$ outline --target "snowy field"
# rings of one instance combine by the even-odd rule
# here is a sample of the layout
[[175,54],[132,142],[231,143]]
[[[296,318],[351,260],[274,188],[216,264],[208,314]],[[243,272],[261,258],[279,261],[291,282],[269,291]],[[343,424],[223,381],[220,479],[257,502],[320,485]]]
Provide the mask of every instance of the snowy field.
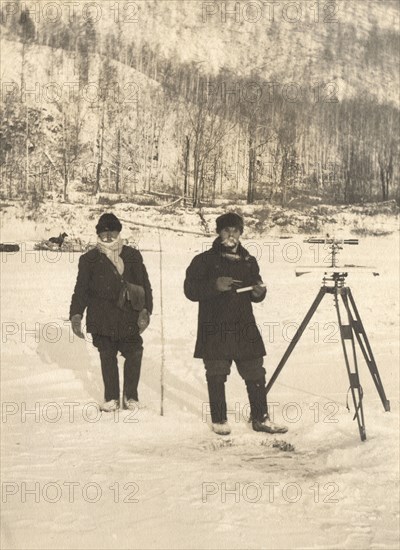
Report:
[[[326,297],[269,395],[275,422],[289,425],[288,434],[277,437],[252,432],[245,418],[248,410],[245,387],[234,366],[226,388],[233,434],[225,439],[210,432],[203,364],[192,357],[196,333],[197,305],[186,300],[182,291],[185,270],[193,256],[209,245],[211,239],[168,232],[162,233],[162,280],[165,346],[165,388],[164,417],[160,416],[161,319],[160,310],[160,258],[157,232],[141,232],[139,242],[154,290],[155,308],[149,329],[144,334],[145,351],[139,392],[146,408],[134,414],[123,411],[116,416],[98,413],[94,404],[102,400],[102,384],[98,353],[89,341],[74,339],[67,320],[70,300],[76,278],[79,255],[32,252],[34,242],[27,242],[20,252],[1,256],[1,293],[2,349],[1,354],[2,432],[2,548],[92,549],[285,549],[290,548],[397,549],[399,545],[398,471],[399,457],[399,379],[398,312],[399,235],[362,239],[359,246],[344,249],[341,262],[377,266],[380,277],[365,274],[348,278],[371,344],[392,411],[385,413],[365,363],[359,354],[367,439],[361,443],[352,407],[349,413],[345,408],[348,382],[338,334],[332,296]],[[293,268],[314,263],[316,250],[298,238],[274,241],[266,236],[249,244],[250,251],[257,256],[269,292],[265,301],[254,308],[268,351],[265,364],[269,378],[320,287],[319,275],[295,277]],[[327,254],[320,248],[321,260]]]

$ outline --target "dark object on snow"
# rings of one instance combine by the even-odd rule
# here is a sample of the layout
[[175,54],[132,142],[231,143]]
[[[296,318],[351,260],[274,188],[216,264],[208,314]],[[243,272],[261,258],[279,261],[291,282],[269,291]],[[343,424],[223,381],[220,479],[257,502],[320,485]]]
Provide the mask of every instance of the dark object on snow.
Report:
[[242,217],[237,214],[232,212],[227,213],[220,216],[216,219],[216,230],[218,234],[224,229],[228,227],[237,227],[243,234],[244,223]]
[[65,238],[66,237],[68,236],[67,233],[63,232],[65,233],[60,233],[59,237],[52,237],[47,240],[50,242],[56,244],[58,244],[61,249],[61,247]]
[[96,226],[96,233],[99,234],[106,231],[116,231],[120,232],[122,229],[122,225],[118,218],[112,213],[105,213],[100,217],[98,222]]
[[86,252],[94,247],[94,245],[90,243],[85,243],[79,238],[72,238],[63,242],[61,246],[58,245],[58,243],[51,242],[48,240],[43,240],[34,244],[34,250],[38,250],[68,252]]
[[18,244],[10,244],[0,243],[0,252],[15,252],[20,250],[20,248]]

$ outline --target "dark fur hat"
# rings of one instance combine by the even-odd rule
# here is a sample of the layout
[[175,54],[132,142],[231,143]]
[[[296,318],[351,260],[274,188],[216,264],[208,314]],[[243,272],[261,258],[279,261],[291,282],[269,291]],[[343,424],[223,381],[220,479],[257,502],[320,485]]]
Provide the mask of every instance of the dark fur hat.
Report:
[[122,229],[122,225],[118,218],[112,213],[106,213],[102,214],[96,226],[96,233],[99,234],[105,231],[116,231],[120,232]]
[[216,229],[217,233],[220,233],[222,229],[229,227],[236,227],[243,233],[244,224],[243,219],[241,216],[233,212],[229,212],[220,216],[216,220]]

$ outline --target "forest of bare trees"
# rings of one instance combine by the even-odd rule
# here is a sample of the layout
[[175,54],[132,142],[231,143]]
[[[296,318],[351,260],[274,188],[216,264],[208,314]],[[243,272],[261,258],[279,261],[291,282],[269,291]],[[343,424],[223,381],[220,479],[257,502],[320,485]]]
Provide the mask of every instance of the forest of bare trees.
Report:
[[[399,199],[399,109],[390,103],[379,103],[370,96],[338,99],[334,84],[318,84],[311,95],[298,97],[296,87],[284,90],[276,88],[256,74],[241,77],[226,69],[210,76],[195,62],[185,63],[161,55],[158,49],[145,42],[123,41],[119,33],[99,34],[90,18],[75,24],[36,25],[27,11],[1,22],[6,37],[20,46],[19,82],[13,83],[23,91],[28,71],[27,60],[33,53],[50,57],[54,66],[74,66],[79,91],[93,81],[101,92],[91,104],[79,92],[73,101],[64,95],[46,106],[26,101],[11,85],[3,90],[1,101],[1,134],[0,161],[2,169],[1,193],[3,197],[25,197],[30,194],[40,198],[57,195],[67,199],[71,185],[87,193],[112,192],[133,196],[139,193],[164,192],[184,197],[195,206],[212,202],[221,197],[246,199],[249,204],[257,200],[274,201],[286,206],[292,198],[300,195],[317,196],[331,202],[350,203],[377,200]],[[376,48],[386,48],[375,28],[365,45],[365,63],[378,62]],[[129,79],[121,80],[121,73],[132,69],[142,76],[140,88]],[[325,54],[327,61],[333,52],[327,47]]]

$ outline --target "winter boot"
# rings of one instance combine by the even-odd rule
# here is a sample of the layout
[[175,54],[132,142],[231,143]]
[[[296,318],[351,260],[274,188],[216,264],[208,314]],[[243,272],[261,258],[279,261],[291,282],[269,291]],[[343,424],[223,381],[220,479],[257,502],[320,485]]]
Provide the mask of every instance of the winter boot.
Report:
[[227,422],[227,409],[225,393],[225,389],[226,375],[213,375],[215,376],[206,375],[211,413],[212,424],[212,428],[214,432],[220,435],[228,435],[230,432],[230,428]]
[[212,429],[216,434],[221,435],[228,435],[231,433],[231,429],[227,421],[219,423],[212,423]]
[[263,420],[252,420],[252,426],[254,431],[264,432],[273,434],[278,433],[286,433],[289,429],[285,426],[280,426],[274,423],[269,419],[268,415],[266,415]]
[[279,426],[270,421],[268,414],[265,385],[265,377],[258,380],[247,380],[246,384],[250,405],[252,427],[254,431],[270,433],[286,433],[288,428]]
[[137,400],[133,399],[129,399],[124,396],[123,401],[123,403],[124,409],[131,410],[131,411],[136,410],[144,409],[145,407],[142,403]]
[[100,407],[100,410],[104,412],[111,412],[115,411],[119,409],[119,400],[113,399],[103,403]]

